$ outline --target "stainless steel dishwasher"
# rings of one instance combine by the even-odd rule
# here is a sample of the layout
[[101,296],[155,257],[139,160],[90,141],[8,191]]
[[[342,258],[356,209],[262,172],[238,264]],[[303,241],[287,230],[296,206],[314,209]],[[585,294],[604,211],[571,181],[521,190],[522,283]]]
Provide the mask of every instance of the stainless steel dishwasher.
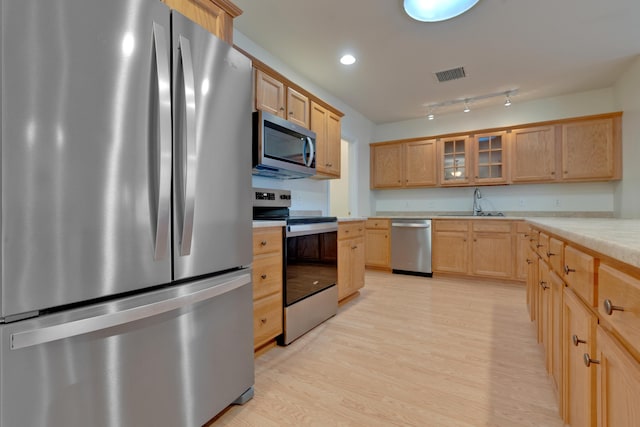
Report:
[[393,273],[409,274],[432,277],[431,238],[431,219],[392,219],[391,238],[391,265]]

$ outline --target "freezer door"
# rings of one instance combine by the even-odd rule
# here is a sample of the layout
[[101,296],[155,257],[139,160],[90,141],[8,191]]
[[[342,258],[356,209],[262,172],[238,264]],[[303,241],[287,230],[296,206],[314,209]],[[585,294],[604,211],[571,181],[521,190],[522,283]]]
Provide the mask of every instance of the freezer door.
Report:
[[170,12],[159,0],[21,0],[0,2],[0,48],[2,132],[1,138],[2,268],[1,317],[75,302],[169,282],[171,278],[169,234],[170,224],[171,115],[170,106]]
[[251,119],[252,73],[250,60],[230,46],[176,12],[172,10],[172,25],[174,117],[174,276],[175,280],[251,264],[251,227],[252,217],[251,194]]
[[97,427],[155,426],[159,427],[201,426],[254,385],[253,354],[252,291],[250,273],[244,271],[104,304],[0,326],[0,426]]

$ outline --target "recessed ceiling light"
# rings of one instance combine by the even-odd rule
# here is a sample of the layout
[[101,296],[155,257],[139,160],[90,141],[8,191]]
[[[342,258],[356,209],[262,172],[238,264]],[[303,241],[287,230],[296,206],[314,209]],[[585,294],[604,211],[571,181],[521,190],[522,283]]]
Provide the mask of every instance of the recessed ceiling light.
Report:
[[355,63],[356,62],[356,58],[354,56],[350,54],[345,54],[347,55],[342,56],[340,60],[340,62],[344,65],[351,65]]
[[472,8],[479,0],[404,0],[404,8],[407,14],[413,19],[424,22],[435,22],[447,20],[462,14]]

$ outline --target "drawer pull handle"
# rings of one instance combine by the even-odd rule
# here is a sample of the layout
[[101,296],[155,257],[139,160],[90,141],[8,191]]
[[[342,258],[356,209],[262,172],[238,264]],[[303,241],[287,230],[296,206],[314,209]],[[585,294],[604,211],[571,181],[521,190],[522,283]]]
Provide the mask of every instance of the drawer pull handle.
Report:
[[544,281],[540,281],[539,283],[540,285],[543,289],[544,290],[548,289],[547,283]]
[[357,246],[352,246],[351,249],[354,250],[358,248]]
[[557,254],[553,253],[552,253],[548,251],[546,253],[547,257],[555,256]]
[[586,343],[586,341],[584,340],[579,339],[577,335],[574,334],[572,337],[572,341],[575,347],[576,345],[576,347],[581,343]]
[[264,240],[260,242],[261,246],[265,246],[267,245],[267,241],[265,240]]
[[263,280],[267,278],[267,274],[262,274],[261,277]]
[[565,265],[564,268],[565,275],[567,275],[572,272],[576,272],[576,270],[575,269],[571,269],[568,265]]
[[526,259],[527,264],[531,264],[534,262],[532,260],[528,259]]
[[624,311],[623,307],[613,305],[611,301],[609,299],[605,299],[603,303],[604,309],[606,314],[608,315],[612,315],[614,310],[615,311]]
[[266,324],[267,320],[267,318],[262,318],[260,319],[262,324]]
[[598,360],[591,359],[588,353],[584,353],[583,358],[584,363],[586,367],[590,367],[591,364],[600,364],[600,361]]
[[540,244],[536,244],[536,248],[540,248],[544,246],[545,245]]

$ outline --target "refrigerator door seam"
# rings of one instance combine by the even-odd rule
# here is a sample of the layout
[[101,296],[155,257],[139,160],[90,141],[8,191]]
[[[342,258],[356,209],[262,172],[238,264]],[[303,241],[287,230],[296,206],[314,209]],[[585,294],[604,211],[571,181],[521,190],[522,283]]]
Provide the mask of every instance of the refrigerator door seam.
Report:
[[89,333],[139,320],[181,308],[228,293],[251,282],[251,276],[247,273],[226,282],[188,294],[128,309],[46,327],[11,334],[10,341],[12,350],[20,349]]

